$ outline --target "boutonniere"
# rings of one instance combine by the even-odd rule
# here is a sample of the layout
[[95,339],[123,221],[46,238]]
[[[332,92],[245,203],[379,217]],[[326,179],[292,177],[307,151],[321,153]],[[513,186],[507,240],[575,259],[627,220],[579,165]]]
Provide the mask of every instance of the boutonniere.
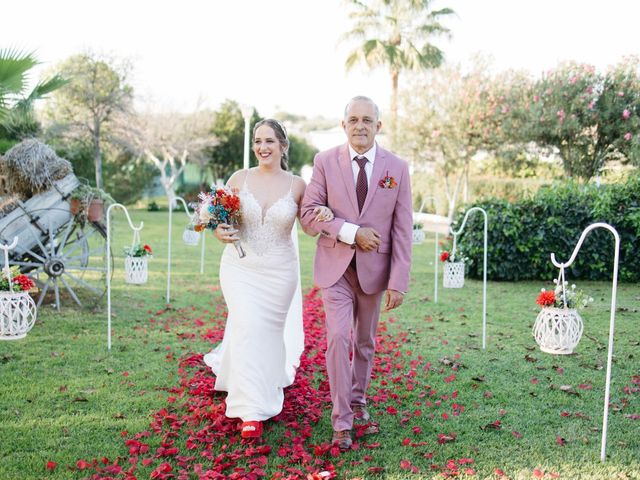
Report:
[[382,179],[380,180],[378,184],[380,188],[386,188],[391,189],[397,187],[398,184],[394,178],[394,177],[388,175],[388,171],[387,170],[387,175]]

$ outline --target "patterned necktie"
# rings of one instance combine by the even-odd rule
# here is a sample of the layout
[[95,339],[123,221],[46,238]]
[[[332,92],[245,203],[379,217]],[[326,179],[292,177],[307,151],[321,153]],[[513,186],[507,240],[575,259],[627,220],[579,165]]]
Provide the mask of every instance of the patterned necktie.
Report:
[[367,158],[363,156],[356,156],[354,159],[358,164],[360,168],[357,178],[356,183],[356,192],[359,212],[361,212],[367,195],[368,187],[366,172],[364,168],[367,162]]

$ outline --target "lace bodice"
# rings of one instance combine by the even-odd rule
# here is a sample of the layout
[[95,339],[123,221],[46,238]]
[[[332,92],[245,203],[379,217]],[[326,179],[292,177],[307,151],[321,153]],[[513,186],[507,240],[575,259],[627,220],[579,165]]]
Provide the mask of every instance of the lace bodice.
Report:
[[291,231],[297,215],[298,207],[294,199],[291,188],[286,194],[271,205],[264,213],[264,219],[261,206],[249,190],[246,181],[239,193],[241,206],[242,219],[239,227],[241,241],[258,255],[262,255],[279,246],[292,246]]

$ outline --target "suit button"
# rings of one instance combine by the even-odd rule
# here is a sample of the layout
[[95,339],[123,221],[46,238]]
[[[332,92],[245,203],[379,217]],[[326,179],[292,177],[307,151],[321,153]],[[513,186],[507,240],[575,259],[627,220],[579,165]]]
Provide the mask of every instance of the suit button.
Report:
[[351,249],[356,249],[356,244],[354,243],[355,244],[351,244]]
[[328,236],[329,234],[330,233],[324,230],[321,231],[321,232],[323,235]]

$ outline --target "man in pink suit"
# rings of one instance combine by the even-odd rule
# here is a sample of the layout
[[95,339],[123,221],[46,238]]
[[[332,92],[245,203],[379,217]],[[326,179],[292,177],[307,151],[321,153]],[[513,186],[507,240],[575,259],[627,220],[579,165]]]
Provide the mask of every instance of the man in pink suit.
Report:
[[[344,450],[350,449],[352,442],[351,434],[354,418],[369,422],[370,416],[366,408],[366,391],[370,380],[375,348],[375,335],[384,293],[384,311],[399,307],[408,288],[412,239],[412,201],[408,164],[377,144],[374,139],[381,127],[378,106],[368,97],[354,97],[347,105],[342,123],[349,143],[317,154],[314,161],[313,174],[301,204],[301,222],[306,231],[319,235],[314,265],[314,281],[321,288],[326,317],[327,341],[326,361],[333,406],[331,419],[334,432],[332,442]],[[314,208],[327,205],[334,213],[334,220],[327,222],[317,222]]]

